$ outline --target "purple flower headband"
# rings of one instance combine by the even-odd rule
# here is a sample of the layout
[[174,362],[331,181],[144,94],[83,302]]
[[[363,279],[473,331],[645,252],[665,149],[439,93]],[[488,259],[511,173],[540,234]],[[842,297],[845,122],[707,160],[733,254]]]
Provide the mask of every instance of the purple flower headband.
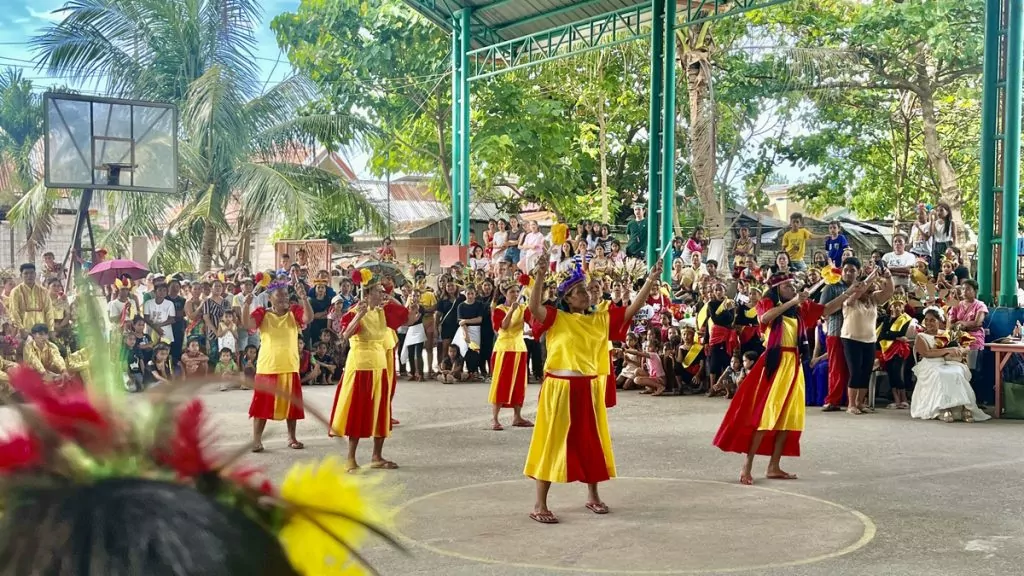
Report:
[[577,264],[568,277],[560,283],[557,290],[559,295],[563,296],[575,285],[586,280],[586,276],[582,269],[581,265]]

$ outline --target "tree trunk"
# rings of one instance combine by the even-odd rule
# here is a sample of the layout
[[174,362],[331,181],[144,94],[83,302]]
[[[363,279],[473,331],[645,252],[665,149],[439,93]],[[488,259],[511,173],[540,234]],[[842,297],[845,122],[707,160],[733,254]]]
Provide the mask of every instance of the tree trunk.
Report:
[[961,207],[961,191],[958,184],[956,172],[952,166],[939,138],[937,117],[932,92],[923,89],[920,98],[922,116],[924,144],[928,160],[938,179],[940,191],[940,200],[948,204],[951,208],[952,218],[958,239],[961,243],[967,241]]
[[713,97],[711,60],[714,49],[714,43],[709,23],[687,29],[685,42],[677,41],[680,63],[686,74],[689,103],[690,135],[690,159],[691,171],[698,197],[704,210],[704,220],[708,238],[722,237],[725,230],[724,215],[721,209],[715,187],[716,165],[716,134],[715,105]]
[[216,248],[218,234],[216,229],[211,223],[206,223],[204,229],[201,248],[199,267],[199,272],[204,273],[211,269],[214,252]]

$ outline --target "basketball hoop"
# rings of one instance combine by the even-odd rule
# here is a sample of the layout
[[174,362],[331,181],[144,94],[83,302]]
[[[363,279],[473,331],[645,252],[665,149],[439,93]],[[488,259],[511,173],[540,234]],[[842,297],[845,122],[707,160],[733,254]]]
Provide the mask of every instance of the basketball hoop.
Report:
[[174,193],[177,189],[177,110],[172,104],[106,98],[60,93],[47,93],[43,95],[44,113],[44,183],[47,188],[79,189],[83,191],[73,232],[72,243],[64,264],[72,263],[72,272],[68,277],[68,290],[76,267],[81,265],[82,233],[88,228],[91,255],[96,249],[89,213],[94,190],[164,193]]

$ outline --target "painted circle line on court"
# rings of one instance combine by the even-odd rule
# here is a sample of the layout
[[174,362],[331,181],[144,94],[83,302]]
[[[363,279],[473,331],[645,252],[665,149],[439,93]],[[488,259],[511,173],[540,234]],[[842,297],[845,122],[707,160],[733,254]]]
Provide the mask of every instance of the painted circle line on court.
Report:
[[727,573],[806,565],[843,556],[866,546],[875,537],[876,527],[867,515],[832,501],[761,486],[745,486],[719,481],[670,478],[624,478],[601,485],[602,496],[612,509],[612,514],[598,518],[583,508],[586,493],[584,485],[553,485],[548,504],[563,522],[554,526],[539,525],[526,517],[533,503],[533,481],[511,480],[466,485],[423,495],[402,504],[396,511],[396,536],[410,545],[443,556],[469,561],[524,569],[597,574],[662,575],[679,574]]

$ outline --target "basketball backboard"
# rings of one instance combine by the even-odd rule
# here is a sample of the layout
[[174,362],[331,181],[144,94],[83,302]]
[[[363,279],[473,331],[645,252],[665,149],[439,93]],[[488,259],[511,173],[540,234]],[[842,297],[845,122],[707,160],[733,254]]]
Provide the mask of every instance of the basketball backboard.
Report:
[[177,188],[177,112],[172,104],[125,100],[59,93],[45,93],[44,98],[45,148],[45,186],[53,188],[65,188],[173,193]]

